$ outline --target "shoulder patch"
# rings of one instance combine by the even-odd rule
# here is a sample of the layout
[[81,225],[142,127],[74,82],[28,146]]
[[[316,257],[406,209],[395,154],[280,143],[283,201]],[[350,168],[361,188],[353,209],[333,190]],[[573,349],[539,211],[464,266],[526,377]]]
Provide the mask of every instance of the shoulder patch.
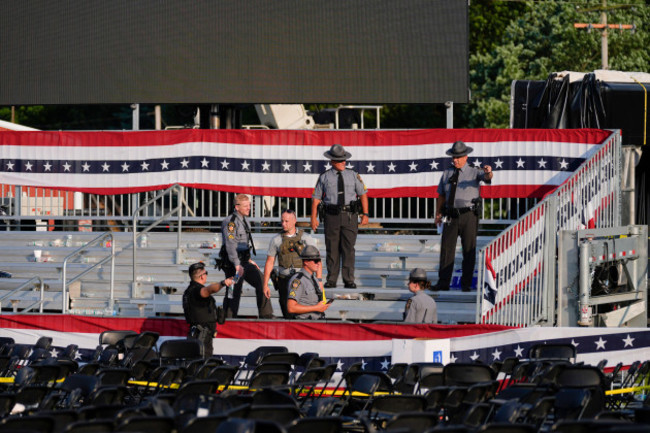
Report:
[[406,305],[406,310],[410,309],[412,302],[412,298],[410,299],[408,299]]
[[296,295],[295,290],[294,292],[293,290],[289,292],[289,296],[292,297],[296,298],[295,297]]
[[234,239],[234,235],[233,234],[229,234],[228,237],[228,239],[232,240]]
[[357,179],[360,181],[364,188],[364,190],[367,190],[367,188],[360,175],[360,174],[357,173]]
[[300,278],[295,278],[292,283],[292,288],[293,290],[297,289],[300,285]]
[[235,230],[235,224],[234,222],[230,222],[228,225],[228,228],[227,228],[229,232],[231,232]]

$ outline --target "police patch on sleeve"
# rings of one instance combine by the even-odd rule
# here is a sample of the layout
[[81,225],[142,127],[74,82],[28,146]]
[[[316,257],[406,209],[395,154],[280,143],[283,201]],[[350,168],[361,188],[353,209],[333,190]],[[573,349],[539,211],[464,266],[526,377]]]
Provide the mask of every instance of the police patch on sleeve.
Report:
[[296,292],[295,294],[295,290],[294,292],[293,290],[289,292],[289,297],[295,298]]
[[364,190],[367,190],[367,188],[360,175],[360,174],[357,173],[357,178],[361,183],[363,186]]
[[228,237],[228,239],[232,240],[234,239],[234,235],[233,234],[229,234]]
[[408,310],[410,309],[412,303],[412,299],[411,299],[407,300],[407,301],[405,309]]
[[292,284],[292,289],[295,290],[299,287],[301,283],[299,278],[295,278]]
[[228,225],[228,228],[227,228],[229,232],[233,232],[235,229],[235,224],[234,222],[230,222]]

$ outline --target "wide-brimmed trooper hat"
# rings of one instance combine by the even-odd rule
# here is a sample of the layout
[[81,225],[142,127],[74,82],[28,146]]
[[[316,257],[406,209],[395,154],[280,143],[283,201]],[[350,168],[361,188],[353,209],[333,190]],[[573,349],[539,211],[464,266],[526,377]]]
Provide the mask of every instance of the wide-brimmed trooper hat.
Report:
[[463,141],[456,141],[449,150],[446,151],[446,154],[453,157],[460,157],[465,156],[472,152],[474,148],[467,146]]
[[427,274],[425,270],[421,268],[415,268],[410,272],[409,276],[409,280],[412,281],[427,281]]
[[319,250],[315,246],[311,245],[308,245],[303,248],[301,255],[300,253],[300,258],[303,260],[317,260],[321,258]]
[[344,150],[343,145],[337,144],[333,144],[330,149],[331,150],[324,152],[324,156],[333,161],[344,161],[350,158],[352,154]]

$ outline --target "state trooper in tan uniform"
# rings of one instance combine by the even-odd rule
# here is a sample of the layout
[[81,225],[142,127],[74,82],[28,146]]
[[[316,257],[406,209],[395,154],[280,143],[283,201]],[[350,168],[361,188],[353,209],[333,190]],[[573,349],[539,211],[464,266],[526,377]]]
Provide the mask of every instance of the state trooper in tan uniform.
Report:
[[346,288],[357,288],[354,279],[355,255],[355,245],[358,231],[359,215],[361,215],[361,225],[368,225],[368,205],[367,190],[359,174],[352,170],[346,168],[346,160],[352,156],[339,144],[334,144],[324,155],[330,159],[332,167],[320,175],[312,195],[311,227],[315,232],[319,224],[318,215],[319,205],[323,202],[326,252],[327,276],[326,288],[336,287],[340,269],[342,266],[342,278]]

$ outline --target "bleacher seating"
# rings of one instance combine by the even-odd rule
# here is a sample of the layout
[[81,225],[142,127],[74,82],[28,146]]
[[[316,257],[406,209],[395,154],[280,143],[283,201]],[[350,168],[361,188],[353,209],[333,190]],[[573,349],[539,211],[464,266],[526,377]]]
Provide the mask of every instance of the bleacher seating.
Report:
[[[115,232],[115,264],[114,309],[109,309],[110,265],[106,264],[97,267],[69,286],[70,312],[77,314],[134,316],[178,315],[182,313],[180,296],[188,283],[187,269],[189,264],[200,260],[211,265],[218,250],[213,247],[213,233],[191,232],[183,233],[181,247],[177,253],[177,234],[167,232],[153,232],[148,234],[148,247],[138,248],[136,285],[133,284],[133,268],[132,233]],[[437,279],[439,240],[438,236],[396,235],[359,235],[356,250],[356,290],[344,289],[342,283],[336,289],[327,289],[327,296],[338,298],[327,312],[327,318],[333,320],[370,321],[401,321],[405,303],[410,296],[405,284],[411,268],[420,267],[427,269],[433,284]],[[44,310],[52,312],[61,311],[62,268],[65,257],[99,234],[91,232],[55,232],[5,232],[0,250],[0,269],[12,274],[12,278],[0,278],[0,299],[36,275],[42,279],[44,284]],[[438,316],[441,323],[471,323],[475,322],[476,292],[451,291],[447,292],[431,292],[439,305]],[[68,260],[67,271],[68,280],[94,265],[110,253],[108,246],[92,247],[83,255]],[[39,299],[40,289],[38,282],[32,282],[28,289],[9,296],[1,303],[4,311],[21,310]],[[245,284],[239,315],[255,318],[257,311],[253,288]],[[254,237],[257,248],[256,261],[262,269],[266,258],[266,250],[273,233],[256,233]],[[223,272],[211,268],[209,281],[218,281],[223,278]],[[272,303],[277,316],[280,311],[276,291],[272,290]],[[323,237],[320,233],[316,237],[321,254],[325,254]],[[40,250],[40,259],[36,261],[34,250]],[[479,238],[479,243],[485,243],[488,238]],[[456,268],[460,269],[460,254]],[[217,302],[224,296],[220,292]]]

